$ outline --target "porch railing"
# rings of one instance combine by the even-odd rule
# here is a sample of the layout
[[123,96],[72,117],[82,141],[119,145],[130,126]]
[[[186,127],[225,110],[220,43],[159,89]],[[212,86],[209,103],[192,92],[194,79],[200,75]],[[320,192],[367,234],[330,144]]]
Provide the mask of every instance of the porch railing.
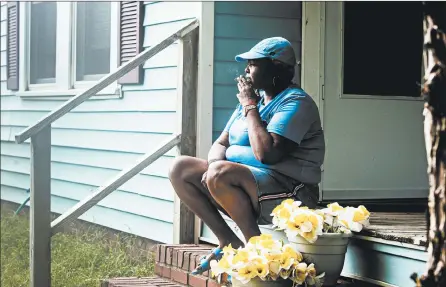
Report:
[[[172,148],[178,146],[177,154],[195,155],[196,139],[196,106],[198,47],[198,20],[194,20],[173,34],[141,53],[100,80],[94,85],[71,99],[41,119],[36,123],[15,136],[16,143],[22,143],[31,137],[31,176],[30,211],[30,287],[51,286],[51,236],[61,229],[63,225],[80,216],[108,195],[159,158]],[[177,132],[154,149],[145,154],[134,164],[121,172],[86,198],[82,200],[52,222],[51,219],[51,124],[100,91],[169,46],[179,39],[180,60],[178,66],[179,71],[178,75],[177,102],[178,127]],[[180,243],[191,243],[194,239],[194,216],[175,197],[174,241]]]

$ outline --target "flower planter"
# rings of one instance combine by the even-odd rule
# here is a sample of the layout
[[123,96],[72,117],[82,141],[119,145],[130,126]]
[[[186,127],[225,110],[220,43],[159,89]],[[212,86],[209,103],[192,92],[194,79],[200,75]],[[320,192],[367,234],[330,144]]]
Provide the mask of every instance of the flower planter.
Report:
[[231,281],[233,287],[291,287],[293,286],[293,282],[291,280],[287,280],[280,278],[276,280],[266,280],[264,281],[257,277],[250,280],[248,283],[244,284],[233,277]]
[[352,235],[351,233],[347,234],[341,233],[324,233],[318,236],[317,240],[313,243],[311,243],[299,236],[292,238],[292,240],[288,239],[290,244],[304,256],[304,261],[313,262],[318,273],[325,272],[324,282],[323,286],[335,286],[338,279],[342,271],[346,252],[349,241],[349,239]]

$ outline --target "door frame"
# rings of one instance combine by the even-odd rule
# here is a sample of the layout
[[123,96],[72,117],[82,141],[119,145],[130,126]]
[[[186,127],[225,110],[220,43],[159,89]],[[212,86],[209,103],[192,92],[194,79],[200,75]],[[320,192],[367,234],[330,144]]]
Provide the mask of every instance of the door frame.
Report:
[[[198,7],[197,16],[199,20],[198,55],[197,96],[197,109],[196,118],[197,125],[196,156],[206,160],[208,152],[212,145],[212,123],[213,111],[213,95],[214,73],[214,26],[215,6],[214,2],[202,1]],[[203,223],[198,216],[195,216],[194,229],[194,243],[198,244],[201,236]],[[174,230],[174,243],[178,243],[178,234],[179,230]],[[177,204],[175,211],[178,215],[179,207]]]
[[[301,83],[302,87],[314,100],[319,109],[322,127],[324,127],[324,103],[325,81],[325,16],[326,6],[325,2],[302,2],[302,36],[301,77]],[[322,179],[319,185],[319,201],[323,200],[323,187],[324,167],[322,164]]]
[[[307,38],[303,38],[303,47],[310,49],[319,50],[319,56],[309,56],[305,58],[310,65],[314,64],[320,76],[317,78],[316,72],[312,72],[309,66],[306,72],[309,73],[308,86],[319,87],[320,93],[318,99],[319,107],[322,124],[324,128],[324,115],[327,108],[325,98],[325,62],[331,57],[338,57],[340,64],[332,68],[341,76],[336,76],[340,82],[340,90],[336,92],[340,100],[359,100],[413,102],[422,102],[423,98],[414,97],[392,96],[354,95],[343,93],[343,61],[344,53],[343,48],[344,26],[344,2],[330,2],[326,4],[318,6],[316,2],[309,2],[320,9],[312,12],[313,17],[319,16],[321,20],[312,22],[304,18],[307,24],[313,25],[312,30],[307,29],[310,34]],[[351,190],[334,189],[324,190],[324,169],[323,169],[320,187],[320,200],[327,201],[343,200],[348,201],[366,200],[379,201],[405,200],[409,201],[425,198],[426,189],[418,187],[408,188],[404,188],[405,197],[401,197],[403,189],[368,189],[358,188],[357,190],[362,192],[360,196],[351,197]],[[326,48],[330,40],[335,38],[339,41],[339,51],[334,52]],[[337,33],[327,34],[328,27],[334,27]],[[329,22],[333,13],[336,13],[336,21]],[[319,45],[319,49],[315,49],[316,45]],[[308,55],[311,55],[312,51],[308,51]],[[366,197],[366,191],[370,191]],[[328,10],[330,14],[326,14]]]

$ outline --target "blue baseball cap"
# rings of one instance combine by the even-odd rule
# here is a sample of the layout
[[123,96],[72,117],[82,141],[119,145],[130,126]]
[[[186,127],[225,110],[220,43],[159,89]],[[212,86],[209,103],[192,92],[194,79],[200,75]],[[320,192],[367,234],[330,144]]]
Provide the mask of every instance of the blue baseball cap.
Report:
[[289,41],[281,37],[273,37],[271,38],[267,38],[261,41],[252,48],[247,52],[238,55],[234,58],[237,62],[241,62],[249,60],[265,58],[269,58],[283,63],[292,66],[296,66],[296,60],[294,50]]

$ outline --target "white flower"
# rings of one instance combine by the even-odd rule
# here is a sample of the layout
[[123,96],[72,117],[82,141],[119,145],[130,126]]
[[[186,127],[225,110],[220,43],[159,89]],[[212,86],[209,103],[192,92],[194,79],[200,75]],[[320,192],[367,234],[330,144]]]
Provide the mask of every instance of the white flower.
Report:
[[315,212],[309,209],[300,208],[295,210],[288,221],[286,230],[285,231],[289,239],[290,239],[299,235],[304,238],[311,243],[317,240],[317,237],[322,234],[323,226],[323,217]]
[[369,218],[370,214],[367,209],[363,206],[359,206],[358,208],[350,207],[346,207],[344,211],[343,212],[339,214],[339,223],[343,226],[355,232],[360,232],[364,226],[368,226],[369,224]]

